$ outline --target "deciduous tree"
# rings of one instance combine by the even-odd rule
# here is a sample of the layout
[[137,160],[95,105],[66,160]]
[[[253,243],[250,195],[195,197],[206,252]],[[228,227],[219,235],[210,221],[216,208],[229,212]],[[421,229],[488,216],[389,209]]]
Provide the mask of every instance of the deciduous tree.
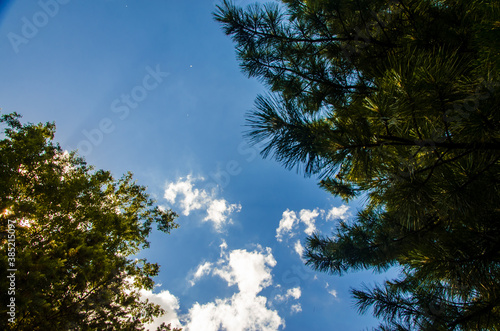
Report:
[[[159,209],[146,193],[146,188],[135,183],[130,173],[117,180],[107,171],[95,170],[73,152],[64,152],[53,140],[55,124],[21,124],[17,114],[2,115],[1,122],[6,127],[4,136],[0,143],[0,219],[1,235],[0,261],[2,272],[0,280],[2,306],[0,310],[1,330],[142,330],[145,324],[164,312],[160,306],[141,300],[139,291],[143,289],[152,290],[154,283],[152,279],[159,271],[158,264],[133,257],[142,249],[149,246],[148,238],[154,222],[160,230],[167,233],[178,225],[174,222],[176,215],[173,211]],[[6,305],[14,301],[14,310]]]

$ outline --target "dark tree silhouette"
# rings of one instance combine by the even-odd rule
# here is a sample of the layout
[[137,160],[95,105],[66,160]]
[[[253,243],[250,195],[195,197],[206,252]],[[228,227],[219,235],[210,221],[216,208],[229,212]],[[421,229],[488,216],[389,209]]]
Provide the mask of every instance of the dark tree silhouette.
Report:
[[305,256],[309,265],[318,270],[340,275],[351,270],[362,269],[385,270],[394,265],[402,270],[399,278],[377,287],[352,290],[361,313],[373,308],[374,314],[384,320],[380,327],[384,330],[489,330],[500,328],[500,74],[500,5],[499,1],[433,0],[281,0],[282,4],[255,5],[242,9],[227,1],[222,2],[215,14],[225,32],[233,38],[242,70],[251,77],[256,77],[269,87],[270,95],[257,97],[255,108],[248,116],[248,137],[255,143],[264,142],[263,157],[272,156],[288,168],[296,168],[306,174],[319,176],[321,187],[346,200],[361,196],[367,201],[354,222],[341,224],[333,237],[316,234],[308,238]]

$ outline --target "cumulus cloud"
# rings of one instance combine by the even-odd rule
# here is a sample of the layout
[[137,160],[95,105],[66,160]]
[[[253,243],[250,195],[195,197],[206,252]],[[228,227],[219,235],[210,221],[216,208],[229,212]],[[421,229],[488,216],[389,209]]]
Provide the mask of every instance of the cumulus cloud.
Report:
[[289,289],[287,292],[287,296],[292,297],[297,300],[298,299],[301,297],[301,291],[300,287],[296,287],[296,288]]
[[238,212],[241,211],[241,205],[237,204],[228,204],[227,200],[221,199],[215,199],[211,201],[210,200],[207,212],[208,215],[204,218],[204,221],[210,221],[214,222],[215,228],[220,231],[225,223],[232,223],[231,219],[229,219],[229,215],[234,212]]
[[[287,210],[283,212],[282,217],[276,230],[276,235],[277,241],[282,242],[284,237],[291,238],[298,234],[298,229],[300,224],[305,225],[304,234],[311,235],[317,231],[316,224],[318,217],[327,221],[340,219],[345,221],[350,215],[348,205],[343,205],[339,207],[333,207],[328,211],[317,208],[312,210],[306,209],[301,209],[298,213],[292,210],[287,209]],[[294,250],[300,255],[299,251],[301,247],[300,244],[295,244]]]
[[349,208],[347,205],[343,205],[339,207],[331,207],[333,208],[328,211],[326,218],[327,221],[339,219],[346,221],[347,219],[350,215],[348,212]]
[[[286,302],[290,300],[288,299],[294,298],[292,299],[296,300],[300,299],[302,293],[300,287],[296,287],[294,288],[288,289],[285,294],[281,295],[281,294],[276,295],[274,299],[278,303],[282,302]],[[290,312],[291,314],[295,314],[301,312],[302,310],[301,304],[297,302],[297,303],[292,304],[290,308]]]
[[[204,275],[210,273],[225,280],[229,286],[237,286],[238,291],[229,298],[218,299],[205,304],[195,303],[189,311],[186,320],[185,330],[205,330],[209,331],[228,330],[242,331],[247,330],[262,330],[266,331],[277,330],[280,326],[284,326],[284,320],[279,316],[278,312],[267,307],[267,298],[258,294],[265,288],[272,284],[272,277],[271,272],[276,263],[270,248],[264,249],[260,248],[254,251],[240,250],[234,250],[225,255],[216,264],[204,264],[198,267],[197,271]],[[296,291],[290,295],[297,295]]]
[[300,221],[304,223],[306,225],[306,229],[304,231],[307,235],[311,235],[316,231],[315,220],[319,215],[319,209],[311,210],[304,209],[300,211]]
[[188,216],[193,210],[205,210],[207,214],[203,221],[208,221],[212,222],[215,229],[219,232],[223,230],[224,225],[232,223],[230,216],[232,213],[241,211],[241,204],[231,204],[226,200],[221,198],[217,198],[214,189],[210,192],[203,189],[199,189],[195,187],[195,181],[204,181],[204,178],[194,178],[190,175],[187,176],[179,178],[176,182],[168,183],[164,193],[164,198],[171,203],[176,204],[182,209],[182,214]]
[[279,302],[287,301],[288,299],[292,298],[296,300],[298,300],[301,296],[301,291],[300,287],[296,287],[294,288],[288,289],[286,293],[283,295],[279,295],[281,294],[276,295],[275,300]]
[[276,231],[277,232],[276,237],[280,243],[283,239],[285,235],[290,238],[297,234],[295,231],[300,223],[303,223],[305,226],[304,232],[308,235],[313,234],[316,230],[315,222],[317,217],[321,214],[324,214],[324,211],[317,208],[313,210],[303,209],[299,212],[299,216],[297,216],[297,213],[288,209],[282,213],[282,217],[280,221],[279,226]]
[[292,314],[302,312],[302,308],[300,303],[298,303],[291,306],[291,312]]
[[281,242],[284,234],[290,234],[292,230],[298,223],[298,219],[296,213],[287,209],[287,210],[283,212],[277,231],[276,237],[279,242]]
[[289,209],[284,211],[280,220],[278,228],[276,230],[276,238],[278,242],[282,242],[285,238],[286,245],[292,249],[304,262],[303,255],[305,250],[300,241],[301,240],[296,240],[292,247],[292,245],[289,240],[300,233],[300,225],[302,224],[304,233],[309,236],[317,231],[317,224],[321,225],[328,221],[337,220],[346,221],[351,215],[349,212],[349,206],[345,205],[342,205],[338,207],[333,207],[329,210],[317,208],[311,210],[309,209],[303,209],[297,212]]
[[151,291],[141,289],[140,292],[141,297],[144,301],[146,299],[153,303],[160,305],[165,311],[164,315],[154,320],[152,323],[145,325],[145,330],[156,330],[158,326],[160,326],[163,321],[167,324],[172,324],[173,327],[180,327],[181,325],[178,315],[179,306],[179,302],[178,298],[173,295],[167,290],[162,291],[159,293],[154,293]]
[[298,254],[301,259],[302,259],[303,254],[304,252],[304,248],[301,243],[298,239],[294,246],[294,251]]
[[[178,196],[182,195],[183,199],[179,203],[181,208],[183,209],[182,213],[186,216],[188,216],[192,210],[202,209],[205,204],[208,199],[209,201],[209,194],[204,190],[200,190],[194,187],[193,181],[197,179],[193,179],[191,175],[189,175],[185,178],[179,178],[176,183],[170,183],[168,184],[164,194],[164,198],[171,203],[175,203]],[[200,180],[204,180],[203,178],[199,178]]]
[[[271,268],[276,265],[276,261],[273,256],[270,248],[266,248],[266,250],[262,252],[257,251],[249,252],[245,250],[233,250],[229,255],[227,263],[219,268],[213,269],[213,274],[217,275],[226,280],[229,286],[237,285],[240,292],[242,292],[254,295],[258,293],[264,288],[272,284]],[[225,262],[219,261],[219,265]]]
[[258,331],[273,331],[278,329],[284,322],[277,312],[266,308],[266,298],[261,296],[255,297],[250,299],[245,297],[242,293],[237,293],[230,298],[222,299],[217,299],[213,302],[202,305],[196,303],[189,311],[190,319],[184,330],[188,331],[195,331],[199,330],[214,331],[224,330],[239,331],[247,330]]

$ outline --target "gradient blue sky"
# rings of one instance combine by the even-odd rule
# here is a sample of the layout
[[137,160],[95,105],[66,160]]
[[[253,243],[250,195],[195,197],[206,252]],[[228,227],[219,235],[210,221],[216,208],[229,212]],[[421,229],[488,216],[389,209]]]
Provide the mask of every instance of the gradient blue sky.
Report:
[[[90,164],[109,170],[117,177],[129,170],[133,172],[139,183],[148,186],[148,191],[163,207],[170,207],[179,213],[180,228],[169,234],[153,233],[151,248],[141,255],[162,265],[154,293],[142,293],[170,310],[163,320],[192,330],[363,330],[378,324],[370,315],[358,316],[348,289],[382,280],[383,276],[365,271],[340,277],[314,272],[304,265],[297,253],[307,234],[315,230],[329,234],[341,218],[347,221],[356,213],[356,202],[348,207],[317,187],[316,180],[285,170],[273,160],[262,160],[255,147],[248,146],[243,137],[245,112],[252,109],[255,97],[266,90],[261,84],[239,72],[232,43],[212,17],[217,1],[127,0],[42,0],[38,1],[2,1],[0,7],[0,105],[3,113],[18,111],[28,123],[55,121],[57,126],[56,139],[64,149],[78,149]],[[254,1],[235,1],[244,7]]]

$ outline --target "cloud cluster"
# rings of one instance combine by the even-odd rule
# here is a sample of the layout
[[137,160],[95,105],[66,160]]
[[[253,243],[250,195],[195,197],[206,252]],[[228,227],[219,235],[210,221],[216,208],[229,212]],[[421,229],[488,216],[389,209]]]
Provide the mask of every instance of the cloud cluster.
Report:
[[[287,209],[287,210],[283,212],[279,225],[276,231],[276,237],[279,242],[282,242],[285,235],[290,238],[296,235],[298,227],[301,223],[305,225],[304,233],[311,236],[316,230],[316,220],[319,216],[328,221],[338,219],[345,220],[350,216],[348,212],[349,207],[346,204],[339,207],[334,207],[328,211],[317,208],[313,210],[303,209],[298,213],[292,210]],[[295,249],[297,252],[297,247]]]
[[[259,295],[261,291],[273,284],[272,270],[277,263],[270,248],[263,248],[259,246],[253,251],[239,249],[226,252],[227,245],[225,241],[221,244],[221,258],[216,262],[210,262],[206,261],[200,264],[193,273],[189,281],[193,286],[200,278],[210,275],[219,277],[226,281],[228,286],[235,286],[238,290],[229,298],[218,298],[213,301],[203,304],[197,302],[189,309],[187,314],[178,317],[179,301],[175,296],[166,291],[155,294],[150,291],[141,291],[142,297],[160,305],[166,311],[165,315],[146,326],[146,329],[153,330],[163,322],[167,324],[171,323],[173,327],[181,327],[186,331],[204,330],[209,331],[229,330],[234,331],[252,330],[259,331],[275,331],[285,326],[285,322],[279,315],[277,311],[268,307],[268,301],[265,296]],[[284,295],[277,296],[276,301],[284,302],[291,298],[298,300],[302,294],[299,286],[288,290]],[[299,303],[291,305],[291,313],[297,313],[303,310]]]
[[296,234],[293,231],[297,228],[300,223],[303,223],[305,226],[304,232],[308,235],[312,235],[316,231],[315,220],[320,214],[324,214],[324,211],[317,208],[313,210],[303,209],[302,208],[297,217],[297,213],[288,209],[283,212],[278,229],[275,231],[277,232],[276,237],[279,242],[283,241],[283,236],[287,234],[290,238]]
[[[203,304],[195,303],[189,311],[186,320],[185,330],[205,330],[209,331],[226,330],[261,330],[266,331],[277,330],[280,326],[284,326],[284,320],[279,316],[278,312],[267,307],[267,298],[258,294],[265,288],[272,284],[271,270],[276,264],[270,248],[263,249],[259,247],[257,250],[250,252],[246,250],[233,250],[228,254],[224,252],[221,259],[215,263],[205,262],[199,266],[193,276],[191,284],[205,275],[211,274],[225,280],[229,286],[237,286],[238,291],[229,298],[217,299],[213,302]],[[298,296],[296,291],[289,295]],[[220,249],[228,246],[223,244]]]
[[204,189],[195,188],[194,182],[198,180],[203,181],[203,178],[193,178],[190,174],[186,177],[181,177],[175,182],[168,183],[164,193],[164,198],[168,201],[173,204],[177,203],[182,210],[182,214],[188,216],[193,210],[205,210],[207,214],[203,221],[209,221],[213,223],[215,230],[220,232],[224,230],[224,225],[232,223],[230,216],[233,212],[238,212],[242,209],[240,204],[230,204],[227,200],[216,197],[215,190],[209,192]]
[[[292,298],[297,301],[301,296],[302,292],[300,287],[296,287],[294,288],[288,289],[286,293],[282,295],[283,294],[280,294],[276,295],[274,299],[276,303],[287,302]],[[298,313],[302,311],[302,308],[300,303],[295,303],[291,305],[290,310],[291,308],[291,313],[294,314]]]
[[[316,221],[319,217],[327,221],[339,220],[346,221],[350,217],[349,208],[346,204],[339,207],[333,207],[327,211],[318,208],[311,210],[307,209],[303,209],[298,212],[288,209],[282,213],[282,217],[276,230],[276,238],[278,242],[282,242],[284,238],[289,239],[295,236],[299,233],[299,227],[301,223],[305,226],[303,232],[307,235],[312,235],[316,230]],[[304,249],[299,239],[294,244],[293,249],[299,256],[302,260]]]
[[[330,289],[332,290],[328,290],[328,293],[334,297],[335,298],[337,298],[337,291],[334,289]],[[327,282],[326,281],[325,287],[327,290],[330,286],[331,285]]]
[[301,297],[301,291],[300,287],[296,287],[294,288],[288,289],[286,293],[284,295],[280,295],[278,294],[275,298],[276,301],[281,302],[286,301],[290,298],[293,298],[297,300]]

